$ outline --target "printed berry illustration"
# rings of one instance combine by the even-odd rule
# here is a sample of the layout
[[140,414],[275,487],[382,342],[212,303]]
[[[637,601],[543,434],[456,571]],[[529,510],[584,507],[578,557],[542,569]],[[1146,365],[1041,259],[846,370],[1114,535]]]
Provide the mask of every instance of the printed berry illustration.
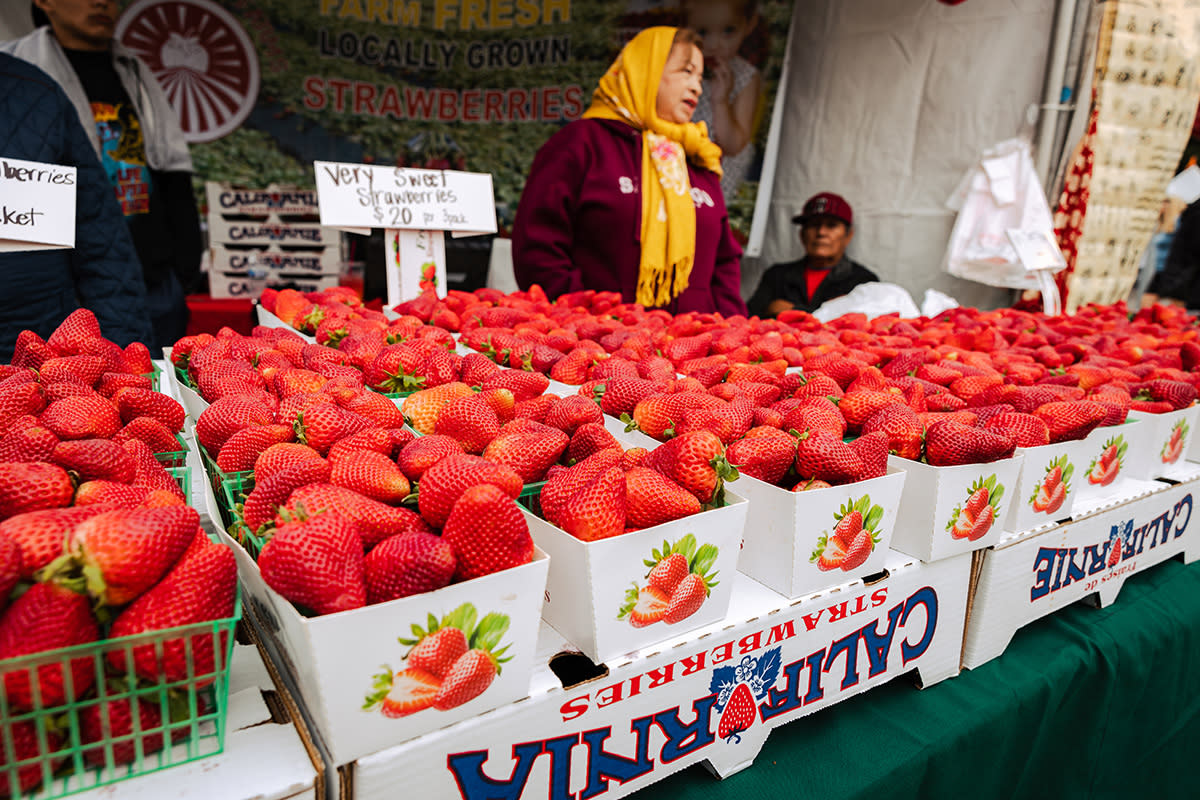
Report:
[[440,620],[430,613],[425,628],[413,623],[411,638],[400,637],[398,641],[409,648],[403,669],[394,672],[389,665],[382,666],[383,672],[375,676],[371,691],[365,697],[363,711],[380,711],[386,717],[399,718],[430,708],[444,711],[458,707],[483,694],[501,671],[501,666],[512,658],[504,655],[510,646],[499,646],[511,622],[505,614],[489,613],[477,621],[477,611],[471,603],[465,603]]
[[720,583],[715,579],[719,573],[711,570],[720,551],[714,545],[706,544],[698,548],[694,535],[689,533],[672,545],[664,540],[661,550],[656,548],[644,563],[649,569],[643,585],[633,582],[619,611],[617,619],[628,619],[632,626],[642,628],[661,621],[667,624],[675,624],[689,617],[699,610],[711,592]]
[[721,713],[717,735],[727,743],[736,744],[741,740],[740,734],[751,728],[758,716],[758,702],[764,699],[777,680],[781,662],[781,648],[775,647],[757,658],[747,655],[735,666],[715,667],[710,682],[710,691],[717,694],[716,710]]
[[1122,539],[1116,526],[1113,526],[1109,539],[1110,549],[1106,564],[1107,567],[1112,567],[1119,563],[1122,553]]
[[1122,436],[1118,435],[1106,441],[1101,455],[1089,465],[1087,477],[1088,483],[1094,485],[1107,486],[1113,483],[1119,474],[1127,448],[1127,444]]
[[419,287],[422,292],[433,289],[436,290],[437,286],[436,263],[433,261],[426,261],[421,266],[421,278],[419,283]]
[[997,483],[998,477],[993,474],[985,479],[977,479],[969,488],[969,494],[965,504],[954,509],[946,526],[952,538],[976,541],[986,535],[993,525],[1000,510],[1000,500],[1004,493],[1004,486]]
[[867,560],[880,540],[879,525],[885,512],[881,506],[872,504],[869,496],[865,495],[857,500],[847,501],[834,515],[835,525],[831,534],[827,530],[819,539],[810,559],[821,571],[830,571],[838,569],[849,572],[858,568]]
[[1168,441],[1164,445],[1160,453],[1162,462],[1166,464],[1173,464],[1177,462],[1182,454],[1183,444],[1189,432],[1185,419],[1179,419],[1173,427]]
[[1070,483],[1074,467],[1063,453],[1046,467],[1046,473],[1043,480],[1035,490],[1029,501],[1032,506],[1033,511],[1052,515],[1061,508],[1066,497],[1071,490]]

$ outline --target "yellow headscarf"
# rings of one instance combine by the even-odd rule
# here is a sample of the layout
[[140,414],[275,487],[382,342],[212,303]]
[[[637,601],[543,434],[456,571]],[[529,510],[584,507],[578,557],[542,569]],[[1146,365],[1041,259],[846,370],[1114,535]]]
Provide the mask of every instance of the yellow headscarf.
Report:
[[677,29],[673,27],[651,27],[640,32],[626,45],[600,81],[584,117],[623,121],[643,132],[641,180],[641,255],[635,301],[649,307],[665,305],[687,288],[694,260],[696,219],[685,158],[720,175],[721,148],[709,139],[705,122],[678,124],[658,118],[656,111],[657,91]]

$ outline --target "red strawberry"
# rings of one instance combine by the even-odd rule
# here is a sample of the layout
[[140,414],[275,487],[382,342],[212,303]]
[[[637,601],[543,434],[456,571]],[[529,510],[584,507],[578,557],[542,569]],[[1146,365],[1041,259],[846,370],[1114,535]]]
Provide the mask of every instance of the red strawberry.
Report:
[[871,531],[862,528],[853,539],[847,543],[845,558],[841,565],[841,569],[848,572],[856,569],[866,562],[873,550],[874,544]]
[[694,495],[665,476],[647,467],[635,467],[624,473],[626,511],[624,525],[630,528],[643,529],[701,512],[701,505]]
[[861,479],[864,467],[861,457],[837,436],[826,431],[806,431],[798,436],[795,465],[797,474],[803,479],[814,478],[836,485],[854,482]]
[[[113,622],[109,634],[111,638],[230,618],[233,613],[237,581],[237,565],[232,549],[198,534],[182,557],[161,581],[127,607]],[[170,638],[161,643],[134,646],[132,670],[142,679],[157,682],[182,682],[198,688],[209,685],[216,679],[218,669],[225,669],[226,633],[217,637],[210,631],[189,636],[189,642],[181,636]],[[113,669],[128,671],[124,649],[108,653],[107,659]]]
[[1013,437],[1018,447],[1033,447],[1050,444],[1050,431],[1045,421],[1033,414],[1014,412],[1007,412],[995,415],[988,419],[985,425],[986,429],[994,432],[1006,434]]
[[113,508],[138,508],[146,501],[150,493],[149,488],[101,480],[95,480],[82,483],[75,493],[74,506],[92,509],[98,506],[103,510],[109,510]]
[[42,385],[35,381],[27,380],[23,374],[19,383],[6,385],[0,388],[0,435],[7,433],[13,422],[20,417],[27,415],[40,415],[47,406],[47,402]]
[[1049,431],[1049,438],[1052,443],[1065,441],[1082,439],[1103,422],[1108,414],[1106,407],[1092,401],[1058,401],[1045,404],[1034,410],[1033,414],[1045,422]]
[[625,532],[626,520],[626,496],[625,473],[618,467],[612,467],[598,474],[568,497],[558,511],[555,524],[582,541],[595,541],[619,535]]
[[[111,752],[111,763],[115,765],[130,764],[137,760],[139,743],[143,757],[159,752],[164,747],[164,719],[157,696],[124,696],[114,699],[102,699],[97,703],[85,706],[79,713],[79,730],[82,743],[95,745],[83,749],[84,761],[92,767],[104,767],[107,763],[107,752]],[[132,703],[136,703],[138,718],[136,729],[132,716]],[[116,692],[124,691],[117,681]]]
[[631,625],[636,628],[646,627],[662,620],[667,610],[670,600],[670,593],[661,589],[649,585],[639,588],[635,584],[627,593],[626,603],[622,606],[620,618],[628,617]]
[[485,378],[481,384],[481,390],[500,389],[507,389],[511,391],[514,397],[515,401],[519,402],[533,398],[543,394],[549,386],[549,379],[541,373],[510,369],[501,369]]
[[[62,738],[48,723],[50,718],[36,717],[30,720],[0,723],[0,797],[12,797],[13,785],[17,788],[17,796],[31,796],[42,783],[45,775],[56,772],[66,757],[58,754],[62,746]],[[7,755],[10,747],[15,758],[10,763]],[[9,766],[11,764],[24,763],[19,767]]]
[[118,391],[114,396],[122,421],[127,423],[138,417],[149,417],[157,420],[175,434],[182,430],[186,413],[182,405],[171,397],[149,389],[126,388]]
[[523,487],[522,479],[512,469],[504,465],[494,463],[478,456],[464,454],[445,457],[424,472],[421,478],[418,489],[418,502],[421,515],[434,527],[444,527],[453,507],[466,489],[477,484],[489,483],[498,487],[511,498],[515,499]]
[[689,573],[689,565],[687,557],[683,553],[674,552],[654,565],[647,577],[647,586],[658,590],[669,596],[679,584]]
[[234,433],[245,428],[256,425],[267,425],[273,423],[273,415],[271,410],[255,400],[237,395],[216,400],[203,411],[197,419],[195,430],[198,442],[212,455],[219,454],[221,447]]
[[620,444],[614,436],[600,423],[585,423],[577,428],[571,437],[567,451],[567,463],[578,462],[603,449],[622,449]]
[[546,483],[542,488],[539,498],[542,516],[552,523],[559,525],[559,517],[569,499],[601,473],[613,467],[620,466],[624,457],[615,450],[603,450],[569,468],[562,469],[554,474],[548,474]]
[[0,462],[31,462],[50,461],[59,442],[58,437],[51,431],[37,422],[35,417],[20,418],[34,421],[31,426],[18,429],[11,429],[0,442]]
[[86,506],[80,506],[33,511],[17,515],[0,522],[0,538],[11,540],[17,543],[21,550],[22,571],[21,579],[31,581],[35,572],[47,565],[63,553],[68,534],[81,522],[106,510],[103,506]]
[[132,457],[122,448],[121,444],[109,440],[99,439],[84,439],[60,442],[55,448],[50,460],[63,468],[76,473],[82,481],[97,479],[109,480],[124,483],[132,483],[136,475],[136,464]]
[[989,505],[989,490],[985,487],[980,487],[971,494],[964,506],[964,511],[973,519],[977,518],[985,506]]
[[546,425],[564,431],[569,435],[573,434],[581,425],[592,423],[603,425],[604,417],[600,407],[592,399],[579,395],[574,395],[561,399],[548,410],[543,421]]
[[390,671],[376,676],[375,684],[376,692],[368,697],[368,703],[363,707],[369,710],[379,707],[383,715],[390,718],[401,718],[425,709],[432,707],[442,683],[441,679],[421,669],[409,668],[392,675]]
[[702,576],[692,573],[683,578],[671,593],[663,621],[669,624],[675,624],[682,621],[698,611],[708,595],[708,588]]
[[6,608],[13,590],[26,572],[23,562],[22,545],[16,539],[0,534],[0,613]]
[[61,439],[84,439],[88,438],[109,439],[119,431],[122,425],[118,411],[108,400],[96,394],[84,396],[72,396],[52,401],[40,415],[40,421]]
[[724,480],[736,478],[736,473],[724,458],[724,448],[719,438],[710,431],[696,431],[681,435],[654,449],[646,458],[644,465],[661,473],[692,493],[702,503],[710,503],[719,498]]
[[370,498],[391,505],[398,505],[410,492],[410,484],[395,462],[383,454],[370,451],[354,451],[338,458],[330,457],[330,483],[350,489]]
[[222,446],[216,457],[216,465],[222,472],[227,473],[250,470],[261,453],[272,445],[292,441],[294,437],[293,429],[284,425],[266,424],[268,425],[254,425],[240,430],[231,435]]
[[494,485],[485,483],[470,486],[458,498],[443,528],[442,539],[452,547],[457,558],[456,581],[468,580],[527,563],[533,558],[533,544],[526,521],[511,495]]
[[416,438],[410,429],[401,427],[391,429],[371,428],[354,433],[340,440],[330,448],[329,457],[331,463],[344,455],[359,451],[367,451],[379,454],[391,459],[396,452]]
[[293,515],[300,510],[310,515],[316,515],[328,512],[336,512],[349,520],[357,527],[365,549],[370,549],[389,536],[410,531],[420,531],[429,532],[429,525],[415,512],[407,508],[392,507],[347,488],[330,484],[313,483],[296,488],[288,498],[287,504],[276,514],[277,523],[285,520],[284,513]]
[[925,443],[927,463],[936,466],[944,466],[975,463],[987,463],[1011,457],[1017,445],[1011,436],[948,420],[933,423],[927,430]]
[[75,381],[94,388],[108,368],[104,359],[94,355],[73,355],[47,359],[39,369],[39,377],[44,386],[63,381]]
[[446,674],[441,686],[437,691],[433,705],[440,710],[448,710],[462,705],[479,696],[491,685],[497,674],[497,667],[492,654],[482,649],[470,649],[456,660]]
[[880,432],[886,435],[888,442],[888,450],[900,457],[912,460],[919,460],[921,452],[924,430],[916,411],[904,404],[891,404],[882,408],[865,421],[862,426],[863,434]]
[[0,520],[30,511],[48,508],[59,508],[70,504],[74,489],[65,470],[56,465],[36,463],[0,463]]
[[726,458],[741,474],[748,475],[771,484],[779,484],[795,461],[796,439],[775,428],[763,426],[751,429],[744,438],[729,445],[726,451]]
[[339,513],[329,512],[307,517],[302,516],[278,526],[259,554],[258,563],[264,581],[279,594],[303,609],[320,615],[362,607],[366,603],[367,591],[362,541],[354,524]]
[[993,525],[994,519],[994,507],[990,504],[984,506],[968,531],[967,538],[971,541],[976,541],[986,535]]
[[833,537],[840,539],[843,546],[848,549],[855,541],[857,536],[863,529],[863,516],[858,510],[851,510],[841,517],[834,529]]
[[67,355],[86,352],[91,341],[103,338],[99,324],[93,312],[84,308],[79,308],[69,314],[47,339],[46,344],[53,350],[61,355]]
[[1059,481],[1050,492],[1044,510],[1047,514],[1052,514],[1058,511],[1062,507],[1066,494],[1066,485]]
[[294,442],[285,442],[271,445],[264,450],[256,459],[253,466],[256,482],[262,482],[278,472],[301,463],[310,462],[324,462],[322,456],[309,446]]
[[830,571],[842,568],[847,556],[847,544],[840,538],[835,536],[821,537],[811,559],[821,571]]
[[[48,583],[35,583],[31,588],[15,600],[0,620],[0,659],[8,659],[96,641],[99,637],[99,629],[87,598],[63,587]],[[74,695],[69,698],[61,659],[36,667],[17,667],[3,673],[3,684],[10,709],[20,712],[60,706],[85,694],[95,681],[95,667],[90,656],[70,660],[71,685]],[[32,678],[36,670],[36,690]]]
[[469,648],[467,638],[463,631],[455,627],[443,627],[423,637],[408,654],[407,663],[409,667],[423,670],[441,679],[446,675],[457,660],[466,653]]
[[84,589],[102,605],[120,606],[131,602],[157,583],[177,562],[200,530],[198,513],[186,505],[164,508],[109,511],[95,515],[77,525],[71,535],[67,555],[47,568],[51,579],[61,575],[79,590]]
[[371,550],[365,560],[367,603],[373,604],[435,590],[450,584],[458,564],[453,549],[448,542],[433,534],[421,532],[411,532],[389,537]]
[[244,523],[250,531],[256,532],[274,516],[278,507],[286,503],[292,492],[303,486],[327,482],[330,473],[328,465],[320,458],[300,462],[271,474],[265,480],[257,480],[253,489],[246,498],[242,510]]
[[337,404],[346,410],[374,420],[381,428],[401,428],[404,424],[403,415],[398,407],[389,399],[377,393],[370,391],[356,391],[344,389],[336,393]]
[[781,428],[786,431],[794,430],[800,432],[808,430],[822,430],[833,434],[841,438],[847,430],[846,421],[838,407],[826,397],[806,397],[794,402],[795,406],[785,411]]
[[888,436],[880,431],[861,435],[849,443],[849,447],[859,456],[863,463],[863,470],[860,480],[866,480],[887,475],[888,451]]
[[403,447],[397,456],[397,463],[402,472],[412,481],[419,480],[425,471],[443,458],[450,455],[461,455],[465,453],[461,444],[451,437],[431,434],[427,436],[418,437]]
[[436,434],[449,436],[459,442],[467,453],[480,454],[499,432],[501,424],[495,412],[488,402],[478,395],[469,395],[453,400],[444,407],[438,417],[434,429]]
[[758,715],[752,692],[746,683],[738,683],[735,687],[726,706],[723,711],[718,728],[718,736],[727,742],[740,743],[740,733],[746,731],[752,726]]
[[186,449],[169,429],[158,420],[148,417],[136,417],[129,422],[119,431],[114,435],[112,441],[119,443],[132,439],[137,439],[145,443],[153,453],[179,452]]
[[186,502],[182,489],[176,480],[158,460],[145,444],[138,440],[128,440],[120,445],[124,450],[131,455],[135,463],[136,473],[132,485],[143,487],[152,490],[160,490],[171,493],[181,500]]
[[323,455],[327,455],[333,445],[341,439],[353,433],[377,426],[372,420],[345,410],[332,403],[316,403],[307,407],[298,416],[296,427],[297,441],[308,445]]
[[133,374],[145,375],[153,372],[153,365],[148,346],[139,342],[133,342],[128,345],[121,354],[120,367],[126,372]]

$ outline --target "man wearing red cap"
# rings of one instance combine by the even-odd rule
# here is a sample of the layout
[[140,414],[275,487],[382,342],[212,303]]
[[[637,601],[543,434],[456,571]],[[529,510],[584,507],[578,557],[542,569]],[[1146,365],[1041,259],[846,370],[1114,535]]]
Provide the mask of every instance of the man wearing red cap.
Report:
[[800,260],[774,265],[765,272],[756,291],[748,303],[749,312],[760,317],[774,317],[786,310],[797,309],[812,312],[827,301],[846,294],[859,284],[877,281],[878,277],[869,269],[845,257],[845,251],[853,236],[853,212],[847,201],[837,194],[823,192],[812,197],[805,204],[801,213],[793,217],[792,222],[800,225],[800,239],[805,249],[805,256]]

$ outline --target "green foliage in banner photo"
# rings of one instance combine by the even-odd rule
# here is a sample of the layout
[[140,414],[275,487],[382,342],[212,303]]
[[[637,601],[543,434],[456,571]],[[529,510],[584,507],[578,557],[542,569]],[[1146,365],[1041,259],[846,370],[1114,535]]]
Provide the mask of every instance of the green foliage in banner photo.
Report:
[[[192,143],[198,187],[209,179],[259,187],[274,182],[313,186],[312,160],[324,160],[466,170],[492,173],[501,228],[510,226],[533,154],[558,128],[582,115],[600,76],[626,40],[648,25],[679,25],[691,17],[712,26],[714,42],[723,1],[575,0],[139,0],[140,4],[160,2],[226,12],[242,27],[255,51],[260,80],[258,94],[238,128],[218,139]],[[792,3],[780,0],[752,3],[729,0],[726,13],[736,20],[750,8],[737,49],[744,76],[757,73],[761,87],[752,120],[752,140],[741,177],[725,191],[735,230],[748,232],[757,190],[758,173],[786,41]],[[206,81],[220,82],[223,63],[219,48],[208,49]],[[189,32],[161,33],[176,46]],[[702,5],[709,17],[694,16]]]

